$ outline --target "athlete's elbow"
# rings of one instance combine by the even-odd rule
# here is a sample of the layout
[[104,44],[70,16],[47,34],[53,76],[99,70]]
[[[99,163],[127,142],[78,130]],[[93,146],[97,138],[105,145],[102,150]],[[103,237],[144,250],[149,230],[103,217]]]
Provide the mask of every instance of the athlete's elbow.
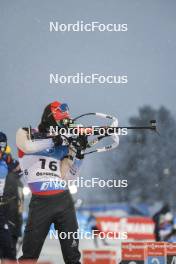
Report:
[[20,128],[20,130],[19,128],[16,134],[16,143],[17,147],[25,153],[29,153],[33,152],[33,148],[31,147],[31,143],[30,143],[28,138],[27,137],[27,133],[24,129]]

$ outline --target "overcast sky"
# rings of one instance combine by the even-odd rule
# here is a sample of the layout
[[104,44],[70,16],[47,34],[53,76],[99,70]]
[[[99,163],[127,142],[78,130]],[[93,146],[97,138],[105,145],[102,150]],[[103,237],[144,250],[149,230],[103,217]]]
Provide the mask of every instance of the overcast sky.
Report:
[[[170,0],[88,0],[63,1],[55,0],[8,0],[0,2],[0,84],[1,88],[0,101],[0,128],[7,133],[10,143],[14,147],[15,133],[18,127],[30,125],[36,126],[40,119],[43,108],[53,100],[60,100],[69,103],[73,116],[81,113],[93,111],[109,113],[118,116],[121,123],[126,122],[129,116],[137,112],[138,107],[147,104],[157,108],[161,105],[166,105],[175,115],[176,81],[175,71],[176,67],[176,18],[175,14],[176,8],[176,0]],[[62,74],[73,74],[79,72],[87,74],[91,73],[128,75],[128,85],[82,85],[49,85],[49,76],[51,72]],[[54,32],[49,32],[49,21],[56,21],[63,23],[75,23],[79,20],[86,22],[98,21],[102,23],[128,23],[128,32]]]

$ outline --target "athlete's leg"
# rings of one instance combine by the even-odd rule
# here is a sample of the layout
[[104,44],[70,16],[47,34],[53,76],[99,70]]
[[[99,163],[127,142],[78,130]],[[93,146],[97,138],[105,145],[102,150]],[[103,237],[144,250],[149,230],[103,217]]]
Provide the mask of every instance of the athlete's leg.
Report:
[[[76,217],[76,215],[73,202],[71,198],[70,193],[65,199],[65,203],[67,207],[63,212],[59,212],[56,216],[55,224],[55,228],[57,229],[59,234],[62,232],[68,236],[64,239],[59,238],[61,246],[63,257],[66,264],[81,264],[80,259],[81,255],[79,251],[79,240],[76,236],[75,239],[72,234],[76,234],[78,230],[78,225]],[[69,235],[70,232],[70,237]]]
[[29,209],[29,214],[27,224],[25,228],[23,243],[22,249],[23,253],[19,260],[20,261],[28,259],[32,259],[36,261],[39,257],[41,250],[49,229],[51,223],[49,214],[50,212],[47,207],[48,205],[45,201],[44,199],[36,198],[32,198],[31,201]]
[[7,224],[3,227],[5,228],[0,228],[0,250],[1,248],[0,253],[0,259],[4,259],[15,260],[16,258],[15,252],[13,246],[11,234],[8,228]]

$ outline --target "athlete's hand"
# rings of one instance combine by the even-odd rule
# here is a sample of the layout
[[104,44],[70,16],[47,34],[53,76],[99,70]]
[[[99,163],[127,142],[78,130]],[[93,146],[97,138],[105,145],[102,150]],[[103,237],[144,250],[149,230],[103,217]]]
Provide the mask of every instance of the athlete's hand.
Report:
[[80,146],[81,149],[84,150],[86,149],[88,143],[87,136],[88,135],[83,134],[85,135],[80,135],[77,139],[77,145]]
[[76,146],[77,144],[76,148],[77,150],[76,154],[76,158],[81,159],[85,158],[84,157],[84,154],[81,153],[81,151],[86,149],[88,143],[87,136],[85,135],[80,135],[76,140]]
[[63,142],[63,140],[61,136],[62,135],[58,135],[54,137],[53,136],[53,140],[54,146],[61,146]]

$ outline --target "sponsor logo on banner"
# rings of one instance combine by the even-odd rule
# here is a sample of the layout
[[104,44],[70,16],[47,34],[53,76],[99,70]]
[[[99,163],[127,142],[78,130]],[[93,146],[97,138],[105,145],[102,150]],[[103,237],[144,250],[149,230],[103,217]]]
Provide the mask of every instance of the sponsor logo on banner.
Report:
[[154,230],[154,223],[152,219],[147,217],[129,217],[125,218],[111,217],[97,217],[96,219],[97,225],[100,230],[101,231],[105,233],[112,232],[117,233],[117,237],[119,232],[127,232],[128,239],[141,240],[153,240],[155,239]]
[[116,264],[116,253],[115,251],[107,250],[83,250],[83,263],[86,264]]
[[145,250],[145,243],[143,242],[123,242],[122,245],[122,260],[125,261],[135,261],[137,264],[139,260],[143,264],[146,257]]

